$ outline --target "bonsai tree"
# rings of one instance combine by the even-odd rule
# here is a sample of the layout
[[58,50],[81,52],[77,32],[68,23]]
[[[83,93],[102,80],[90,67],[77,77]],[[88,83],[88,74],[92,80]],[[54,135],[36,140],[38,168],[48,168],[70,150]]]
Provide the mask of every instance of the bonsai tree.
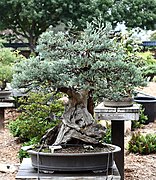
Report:
[[[94,144],[100,144],[100,141],[104,134],[104,129],[98,124],[96,122],[92,116],[93,102],[99,98],[104,97],[111,99],[118,99],[122,97],[129,96],[134,87],[138,85],[142,85],[143,81],[140,71],[131,60],[127,60],[128,55],[126,54],[124,49],[121,44],[117,43],[115,39],[109,39],[109,33],[110,29],[108,24],[106,27],[100,22],[95,22],[91,23],[87,23],[87,28],[83,31],[76,34],[71,32],[72,28],[71,26],[67,32],[61,32],[55,33],[50,29],[41,35],[37,46],[38,56],[26,60],[16,64],[15,68],[15,72],[13,80],[13,85],[16,87],[26,87],[33,88],[45,85],[54,91],[65,93],[65,112],[64,112],[61,126],[48,132],[47,136],[51,137],[51,144],[55,145],[77,141]],[[56,136],[56,138],[52,138],[52,137]]]
[[7,83],[11,82],[12,77],[13,73],[12,67],[16,60],[17,62],[20,57],[21,60],[21,56],[20,56],[17,51],[11,51],[11,49],[6,49],[8,48],[1,47],[0,50],[0,89],[3,90],[6,88],[6,83],[9,82]]

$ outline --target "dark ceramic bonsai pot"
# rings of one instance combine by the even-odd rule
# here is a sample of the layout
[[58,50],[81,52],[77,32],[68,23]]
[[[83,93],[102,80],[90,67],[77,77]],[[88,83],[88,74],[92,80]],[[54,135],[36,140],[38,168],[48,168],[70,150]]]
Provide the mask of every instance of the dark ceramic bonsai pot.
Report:
[[39,168],[40,171],[91,171],[95,171],[99,170],[106,171],[107,169],[112,167],[113,163],[113,154],[121,150],[120,147],[113,145],[109,145],[115,148],[113,149],[115,150],[111,150],[108,152],[104,152],[84,153],[51,153],[37,152],[33,150],[29,150],[28,153],[30,154],[32,162],[32,166],[35,168]]
[[144,109],[144,115],[147,115],[148,119],[145,123],[146,124],[151,123],[149,122],[154,122],[156,119],[156,97],[146,96],[136,96],[138,97],[134,97],[134,102],[135,102],[142,105]]

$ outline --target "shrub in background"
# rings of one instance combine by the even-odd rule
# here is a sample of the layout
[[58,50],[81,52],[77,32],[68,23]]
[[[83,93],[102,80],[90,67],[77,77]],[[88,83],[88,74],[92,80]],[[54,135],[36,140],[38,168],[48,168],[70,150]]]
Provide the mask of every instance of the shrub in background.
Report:
[[21,113],[15,121],[11,121],[9,124],[9,128],[14,137],[20,137],[18,138],[22,141],[21,142],[29,141],[33,138],[35,137],[39,139],[43,136],[48,129],[56,125],[59,121],[64,110],[64,107],[62,103],[59,99],[61,96],[61,94],[53,95],[55,94],[51,93],[46,94],[39,92],[41,93],[30,93],[28,97],[29,98],[20,98],[20,105],[19,109]]
[[[24,158],[26,158],[30,157],[30,156],[27,151],[26,151],[21,148],[18,153],[18,157],[20,160],[21,163],[23,159]],[[38,144],[39,140],[37,137],[32,138],[30,141],[23,143],[22,147],[23,146],[30,146],[31,145]]]
[[111,144],[112,143],[111,134],[111,123],[110,125],[107,121],[106,123],[106,133],[103,140],[105,143]]
[[150,51],[146,51],[148,52],[144,52],[138,53],[138,56],[142,57],[144,61],[145,64],[142,67],[143,76],[148,78],[150,82],[151,81],[152,81],[154,77],[155,75],[156,77],[156,59],[155,59]]
[[139,132],[135,132],[137,133],[133,133],[132,137],[128,143],[128,151],[134,153],[138,153],[143,155],[146,154],[156,153],[156,134],[149,134],[143,135]]
[[143,69],[144,73],[142,74],[150,80],[148,81],[153,81],[153,80],[156,75],[156,63],[154,64],[152,64],[145,67]]
[[19,61],[20,60],[24,59],[25,58],[21,55],[20,55],[18,51],[13,51],[13,50],[8,48],[4,48],[1,44],[0,42],[0,89],[5,89],[6,85],[6,83],[10,83],[12,79],[13,73],[13,67],[14,63]]
[[139,120],[135,121],[137,120],[132,121],[132,124],[131,129],[134,130],[137,128],[139,128],[143,126],[143,124],[146,124],[146,122],[148,119],[149,118],[145,115],[144,114],[144,110],[145,110],[142,106],[141,104],[140,109]]

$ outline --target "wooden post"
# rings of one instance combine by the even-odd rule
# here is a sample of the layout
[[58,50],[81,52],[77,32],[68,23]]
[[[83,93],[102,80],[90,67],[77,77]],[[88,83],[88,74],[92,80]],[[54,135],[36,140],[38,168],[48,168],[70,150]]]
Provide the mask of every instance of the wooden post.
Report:
[[0,129],[3,129],[4,127],[4,108],[2,107],[0,107]]
[[119,171],[120,172],[121,180],[124,180],[124,121],[118,121],[114,120],[112,121],[111,122],[112,138],[112,144],[119,146],[121,149],[121,151],[116,153],[115,152],[114,159],[115,161]]

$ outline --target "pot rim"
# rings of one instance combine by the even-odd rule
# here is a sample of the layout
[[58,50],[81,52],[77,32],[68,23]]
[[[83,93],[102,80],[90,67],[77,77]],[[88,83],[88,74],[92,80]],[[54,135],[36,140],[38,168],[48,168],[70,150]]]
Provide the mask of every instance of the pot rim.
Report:
[[147,97],[143,96],[136,96],[138,97],[134,97],[134,102],[139,102],[148,103],[152,103],[156,102],[156,97],[150,97],[152,96]]

